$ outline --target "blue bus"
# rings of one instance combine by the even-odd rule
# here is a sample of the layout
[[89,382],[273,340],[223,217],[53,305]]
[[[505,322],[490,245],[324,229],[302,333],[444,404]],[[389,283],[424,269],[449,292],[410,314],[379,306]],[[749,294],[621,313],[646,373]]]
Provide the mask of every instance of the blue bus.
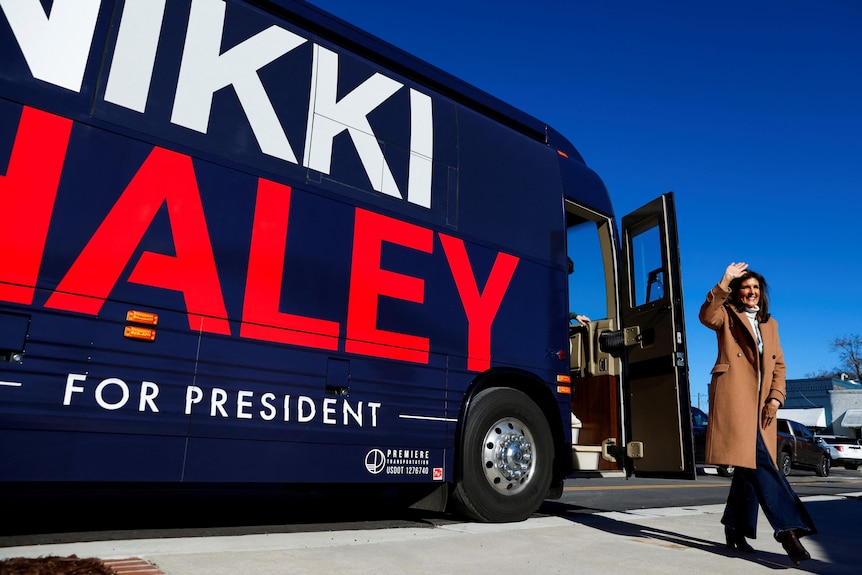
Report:
[[[618,221],[606,188],[568,140],[540,121],[304,2],[220,0],[55,0],[47,10],[39,0],[0,1],[0,468],[3,490],[30,485],[378,484],[420,488],[419,506],[456,510],[479,521],[521,521],[561,490],[570,475],[606,473],[694,478],[680,278],[672,193],[665,194]],[[593,318],[584,326],[569,319],[580,312]]]

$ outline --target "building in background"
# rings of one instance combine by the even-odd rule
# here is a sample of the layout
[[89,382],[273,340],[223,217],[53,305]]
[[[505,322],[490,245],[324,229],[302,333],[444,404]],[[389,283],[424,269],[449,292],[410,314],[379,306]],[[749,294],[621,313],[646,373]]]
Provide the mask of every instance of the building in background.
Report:
[[779,411],[779,417],[797,421],[819,433],[851,437],[858,439],[862,438],[860,431],[862,424],[862,384],[853,380],[826,377],[803,379],[787,380],[787,397],[784,405]]

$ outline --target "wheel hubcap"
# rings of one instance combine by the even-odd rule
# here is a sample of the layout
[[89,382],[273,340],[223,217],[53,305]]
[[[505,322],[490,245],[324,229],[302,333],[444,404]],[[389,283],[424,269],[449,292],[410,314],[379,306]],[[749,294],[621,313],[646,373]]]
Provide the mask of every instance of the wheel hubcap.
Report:
[[499,421],[489,429],[485,436],[482,455],[485,477],[495,490],[508,495],[515,494],[524,489],[529,483],[535,466],[533,440],[532,434],[521,421],[513,418],[506,418]]

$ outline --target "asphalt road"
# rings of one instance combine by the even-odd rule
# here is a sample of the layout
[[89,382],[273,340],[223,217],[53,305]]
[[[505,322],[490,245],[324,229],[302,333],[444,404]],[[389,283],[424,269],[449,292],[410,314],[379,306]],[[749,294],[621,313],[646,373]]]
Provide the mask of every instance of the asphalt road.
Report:
[[[680,481],[672,480],[605,477],[592,479],[582,478],[568,480],[562,498],[558,501],[545,503],[543,511],[551,512],[561,507],[579,509],[583,512],[598,511],[602,512],[714,504],[724,504],[731,479],[701,471],[696,481]],[[788,479],[799,496],[833,495],[850,491],[862,491],[862,470],[851,471],[838,467],[832,469],[829,476],[821,478],[809,471],[792,471]]]

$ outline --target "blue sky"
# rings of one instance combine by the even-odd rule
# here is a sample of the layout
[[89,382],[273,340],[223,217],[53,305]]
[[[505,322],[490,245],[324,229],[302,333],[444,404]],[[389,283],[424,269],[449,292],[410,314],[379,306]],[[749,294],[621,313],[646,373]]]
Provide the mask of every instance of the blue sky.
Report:
[[569,138],[608,186],[619,217],[667,191],[675,191],[679,228],[692,401],[706,410],[708,376],[716,355],[714,334],[696,320],[704,297],[731,261],[745,261],[765,276],[771,287],[771,309],[779,324],[790,379],[835,367],[840,361],[829,345],[833,338],[862,332],[862,309],[857,292],[862,284],[859,224],[862,186],[862,3],[855,0],[778,0],[706,2],[683,0],[647,2],[638,0],[517,2],[513,0],[436,0],[430,3],[395,0],[312,0],[318,6],[541,119]]

